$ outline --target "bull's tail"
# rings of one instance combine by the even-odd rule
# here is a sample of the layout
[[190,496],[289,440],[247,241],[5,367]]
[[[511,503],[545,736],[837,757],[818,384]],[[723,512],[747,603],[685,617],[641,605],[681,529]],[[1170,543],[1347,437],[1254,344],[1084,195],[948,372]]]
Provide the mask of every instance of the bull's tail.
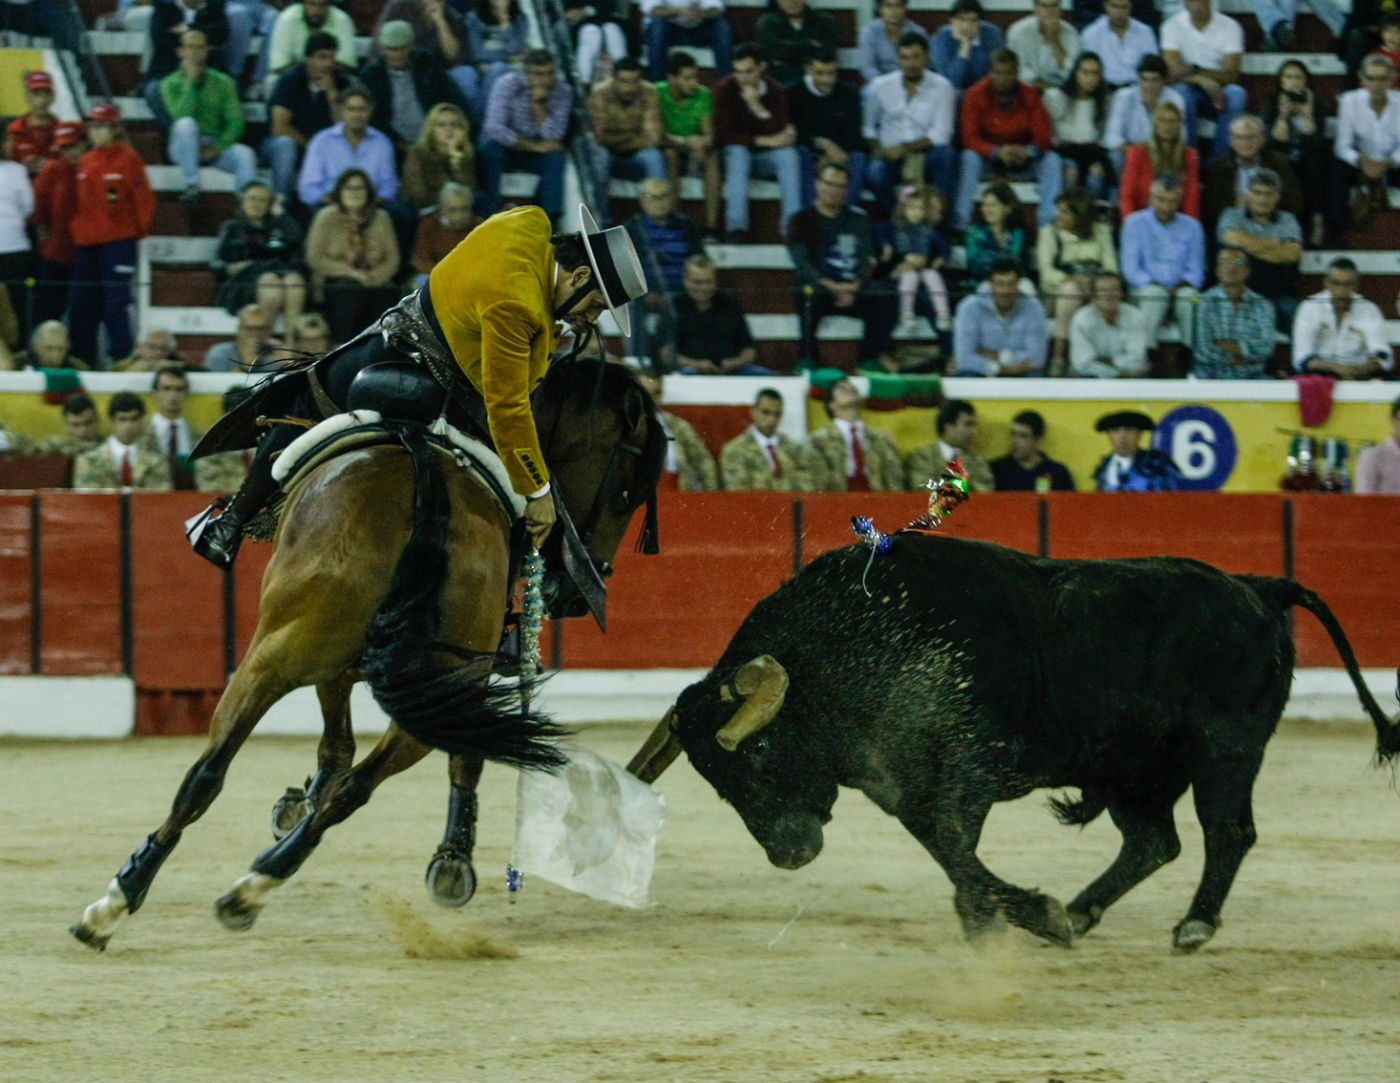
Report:
[[366,646],[359,668],[381,707],[403,730],[424,743],[452,753],[483,757],[523,768],[552,769],[566,762],[555,743],[566,731],[523,709],[520,685],[489,683],[491,655],[482,655],[466,665],[448,667],[433,660],[434,652],[462,654],[435,641],[440,625],[439,597],[448,572],[448,556],[444,543],[452,510],[437,456],[415,428],[401,434],[415,469],[415,526],[397,566],[389,593],[370,621],[366,634]]
[[[1300,606],[1314,615],[1328,632],[1341,658],[1362,703],[1377,730],[1377,760],[1382,763],[1390,762],[1400,755],[1400,719],[1392,720],[1383,711],[1364,682],[1355,654],[1342,627],[1330,608],[1319,596],[1292,580],[1243,575],[1236,577],[1251,586],[1261,597],[1277,606],[1281,610],[1291,606]],[[1396,692],[1400,695],[1400,671]]]
[[1099,795],[1092,796],[1082,791],[1080,799],[1074,800],[1067,794],[1060,797],[1047,799],[1052,811],[1061,824],[1068,826],[1085,826],[1098,817],[1107,808],[1107,802]]

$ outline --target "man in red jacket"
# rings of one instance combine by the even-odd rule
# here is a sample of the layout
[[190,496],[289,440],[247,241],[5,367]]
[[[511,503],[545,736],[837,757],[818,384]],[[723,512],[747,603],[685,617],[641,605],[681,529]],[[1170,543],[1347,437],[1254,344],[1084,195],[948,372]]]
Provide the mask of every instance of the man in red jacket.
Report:
[[10,121],[11,154],[14,160],[25,165],[31,178],[36,177],[45,162],[53,156],[53,143],[58,121],[51,111],[55,96],[53,79],[46,71],[34,70],[25,75],[25,92],[30,111]]
[[801,208],[800,160],[796,148],[796,128],[791,122],[785,88],[765,75],[766,65],[761,49],[752,42],[741,44],[734,52],[733,74],[720,81],[714,93],[715,142],[723,154],[726,198],[726,240],[732,243],[746,241],[749,228],[748,183],[754,171],[776,177],[780,187],[782,215],[780,233],[785,234],[789,219]]
[[77,213],[71,226],[76,247],[70,318],[73,351],[96,362],[98,323],[106,324],[108,358],[122,358],[132,354],[133,338],[129,315],[131,279],[135,269],[137,241],[148,235],[157,205],[142,158],[123,138],[121,112],[112,104],[96,104],[85,117],[92,148],[79,161],[77,176]]
[[33,295],[33,319],[36,326],[46,320],[62,318],[67,308],[75,254],[72,227],[77,205],[77,166],[88,148],[86,131],[82,122],[63,122],[55,125],[53,139],[57,157],[47,160],[34,183],[35,209],[30,219],[38,244],[36,271],[37,286]]
[[990,74],[965,91],[961,113],[961,135],[963,143],[953,225],[964,230],[970,225],[980,180],[988,176],[1034,179],[1039,183],[1039,221],[1043,224],[1054,221],[1055,205],[1061,184],[1062,167],[1060,157],[1050,149],[1053,143],[1053,127],[1038,90],[1019,81],[1019,59],[1013,51],[1002,48],[993,53]]

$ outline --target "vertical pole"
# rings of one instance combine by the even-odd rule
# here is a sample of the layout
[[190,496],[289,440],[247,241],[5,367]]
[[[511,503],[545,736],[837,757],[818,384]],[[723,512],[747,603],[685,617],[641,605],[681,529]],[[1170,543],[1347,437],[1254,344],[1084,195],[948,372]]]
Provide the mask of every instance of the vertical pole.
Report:
[[800,499],[795,499],[792,504],[792,530],[793,534],[792,565],[794,577],[801,572],[803,565],[804,533],[804,502]]
[[237,578],[236,562],[225,571],[223,578],[223,625],[224,647],[224,672],[226,676],[237,668]]
[[1050,519],[1049,502],[1041,497],[1038,501],[1038,547],[1040,557],[1047,559],[1050,555]]
[[31,573],[31,672],[36,675],[42,674],[42,584],[40,496],[36,493],[31,496],[31,522],[30,545]]
[[131,528],[131,493],[125,492],[121,496],[120,533],[120,575],[121,609],[120,622],[123,668],[124,675],[132,676],[134,651],[132,561]]
[[[1282,510],[1282,545],[1283,577],[1294,581],[1296,568],[1295,561],[1295,511],[1291,500],[1284,499]],[[1295,638],[1295,608],[1289,607],[1286,614],[1290,636]]]

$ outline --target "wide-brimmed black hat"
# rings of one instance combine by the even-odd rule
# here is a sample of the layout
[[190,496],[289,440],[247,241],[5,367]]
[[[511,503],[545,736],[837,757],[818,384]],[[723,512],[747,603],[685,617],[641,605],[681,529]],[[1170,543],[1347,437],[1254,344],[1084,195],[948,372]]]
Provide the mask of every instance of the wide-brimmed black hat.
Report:
[[1096,432],[1107,432],[1114,429],[1125,428],[1135,429],[1143,431],[1151,431],[1155,429],[1155,424],[1149,416],[1139,411],[1119,411],[1100,418],[1096,424]]
[[626,304],[645,295],[647,291],[646,276],[630,234],[621,226],[601,230],[586,206],[581,203],[579,207],[584,245],[604,299],[624,336],[631,337],[630,317]]

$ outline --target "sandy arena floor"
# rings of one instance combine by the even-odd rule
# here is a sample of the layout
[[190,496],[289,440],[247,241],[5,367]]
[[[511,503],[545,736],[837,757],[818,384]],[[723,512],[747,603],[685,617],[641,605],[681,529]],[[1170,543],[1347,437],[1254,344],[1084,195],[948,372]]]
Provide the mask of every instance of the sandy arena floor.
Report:
[[[772,869],[733,813],[682,760],[660,781],[671,803],[648,912],[620,910],[531,878],[513,906],[503,888],[513,826],[514,774],[488,766],[476,863],[482,886],[468,909],[452,913],[433,907],[422,886],[423,869],[440,836],[447,788],[441,755],[387,784],[368,807],[335,831],[247,934],[226,933],[211,908],[267,842],[270,802],[314,763],[311,740],[257,739],[241,754],[214,809],[187,833],[139,913],[120,928],[104,956],[85,950],[65,931],[162,815],[199,742],[178,738],[71,744],[0,742],[0,907],[6,936],[0,961],[0,1080],[1013,1080],[1400,1080],[1400,818],[1391,774],[1369,768],[1374,736],[1368,726],[1291,724],[1274,739],[1254,795],[1260,835],[1227,903],[1225,928],[1194,958],[1169,954],[1169,930],[1186,908],[1202,859],[1189,799],[1178,807],[1185,852],[1116,906],[1098,929],[1068,952],[1013,931],[977,951],[962,942],[946,878],[910,836],[858,794],[843,793],[821,858],[797,873]],[[1106,817],[1081,832],[1056,825],[1040,795],[994,811],[980,853],[997,873],[1067,900],[1109,861],[1118,841]],[[582,742],[624,763],[646,732],[634,724],[588,728]]]

